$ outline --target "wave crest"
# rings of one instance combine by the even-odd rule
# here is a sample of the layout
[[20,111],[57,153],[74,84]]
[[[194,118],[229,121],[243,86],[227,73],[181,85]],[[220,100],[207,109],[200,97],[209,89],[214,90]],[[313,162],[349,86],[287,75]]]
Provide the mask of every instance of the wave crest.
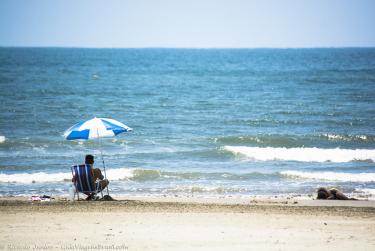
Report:
[[301,147],[308,146],[312,147],[322,143],[324,144],[343,143],[347,144],[354,143],[366,144],[375,142],[375,135],[363,135],[345,134],[325,133],[327,134],[311,135],[301,135],[279,134],[248,135],[239,135],[225,136],[213,138],[214,143],[220,143],[224,145],[234,145],[239,146],[243,145],[263,147]]
[[[119,169],[113,169],[107,170],[107,177],[112,181],[124,180],[140,182],[159,180],[241,180],[264,179],[270,179],[281,176],[277,173],[261,173],[257,172],[243,173],[239,174],[226,172],[177,172],[148,169],[117,168]],[[0,182],[5,183],[39,183],[58,182],[71,181],[72,176],[70,172],[49,173],[41,172],[37,172],[34,173],[0,174]]]
[[350,173],[328,172],[306,172],[298,171],[286,170],[288,171],[284,171],[280,172],[280,174],[288,177],[295,178],[309,179],[322,180],[333,181],[354,182],[375,182],[375,173]]
[[314,162],[338,162],[365,161],[375,161],[375,150],[363,149],[342,149],[338,148],[332,149],[310,148],[283,148],[263,147],[265,148],[257,147],[233,146],[225,146],[223,149],[232,153],[236,155],[241,155],[251,159],[262,161],[282,160],[287,161]]
[[321,137],[324,138],[328,139],[330,141],[342,141],[353,142],[351,141],[358,142],[373,142],[375,141],[375,137],[374,136],[366,135],[357,135],[339,134],[322,134]]
[[[40,172],[28,173],[24,173],[6,174],[0,173],[0,182],[5,183],[39,183],[58,182],[62,182],[71,181],[72,177],[71,172],[62,172],[52,173]],[[132,169],[121,168],[119,169],[115,169],[107,170],[107,176],[111,178],[111,180],[119,180],[128,178],[132,177]]]

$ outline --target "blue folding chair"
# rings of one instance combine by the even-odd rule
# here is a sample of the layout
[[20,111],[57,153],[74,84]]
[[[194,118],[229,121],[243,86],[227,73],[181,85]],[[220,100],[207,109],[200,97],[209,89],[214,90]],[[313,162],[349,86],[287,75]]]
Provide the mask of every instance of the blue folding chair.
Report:
[[101,197],[103,198],[102,188],[100,182],[95,182],[93,179],[93,172],[91,166],[86,164],[82,164],[84,165],[75,165],[71,167],[72,174],[73,178],[73,183],[75,187],[74,197],[73,200],[75,197],[77,193],[77,198],[79,201],[79,193],[89,194],[93,198],[95,198],[96,194],[101,193]]

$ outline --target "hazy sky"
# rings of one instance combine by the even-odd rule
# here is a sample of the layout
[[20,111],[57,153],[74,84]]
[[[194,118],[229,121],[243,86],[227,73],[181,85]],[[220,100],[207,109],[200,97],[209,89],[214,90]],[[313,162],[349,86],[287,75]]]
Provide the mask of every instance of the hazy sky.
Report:
[[375,1],[370,0],[197,0],[43,0],[0,0],[0,46],[55,46],[78,47],[240,47],[318,47],[375,46]]

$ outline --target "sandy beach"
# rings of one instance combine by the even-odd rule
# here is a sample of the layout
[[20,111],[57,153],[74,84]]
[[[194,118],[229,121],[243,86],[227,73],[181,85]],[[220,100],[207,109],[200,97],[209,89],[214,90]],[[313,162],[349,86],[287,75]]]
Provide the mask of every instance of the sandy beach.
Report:
[[32,202],[24,198],[1,198],[0,203],[0,250],[231,250],[375,250],[375,201],[327,201],[305,200],[264,200],[256,199],[252,200],[184,199],[170,199],[150,198],[133,200],[124,198],[116,201],[78,201],[72,202],[59,199],[49,202]]

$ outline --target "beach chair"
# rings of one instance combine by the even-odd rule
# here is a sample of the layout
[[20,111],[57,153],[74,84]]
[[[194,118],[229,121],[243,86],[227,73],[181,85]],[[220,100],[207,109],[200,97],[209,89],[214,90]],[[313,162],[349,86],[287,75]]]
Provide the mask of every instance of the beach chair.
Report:
[[100,182],[96,182],[96,184],[93,180],[93,174],[91,166],[83,164],[84,165],[75,165],[71,167],[72,174],[73,178],[73,183],[75,188],[73,200],[74,200],[76,195],[77,195],[77,199],[79,200],[79,193],[89,194],[93,195],[90,197],[94,198],[99,193],[101,194],[101,198],[103,198],[103,194],[102,189]]

